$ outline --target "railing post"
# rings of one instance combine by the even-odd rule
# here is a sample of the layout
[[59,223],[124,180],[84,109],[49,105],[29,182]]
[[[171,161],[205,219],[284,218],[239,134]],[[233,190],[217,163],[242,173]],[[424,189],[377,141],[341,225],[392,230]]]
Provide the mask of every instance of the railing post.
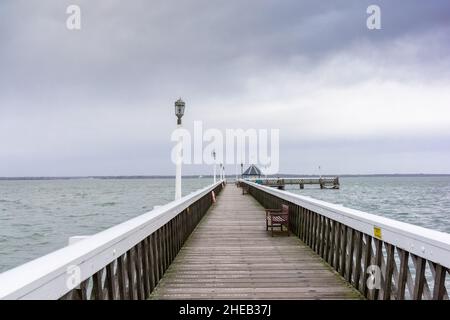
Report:
[[389,244],[385,244],[387,254],[386,261],[385,280],[383,292],[383,300],[390,300],[391,296],[392,284],[392,279],[395,261],[394,260],[394,246],[393,246]]
[[341,268],[340,272],[341,276],[345,277],[346,265],[347,245],[347,226],[343,225],[342,226],[342,236],[341,259],[340,268]]
[[364,296],[368,298],[368,292],[367,281],[368,277],[367,270],[371,263],[372,248],[372,244],[371,243],[372,237],[368,235],[365,235],[366,241],[365,240],[364,251],[364,260],[363,275],[364,273],[362,284],[362,292]]
[[360,231],[356,232],[356,239],[357,237],[356,243],[355,264],[354,281],[354,285],[356,289],[360,290],[360,282],[361,268],[361,264],[363,263],[362,259],[363,239],[363,235]]
[[350,240],[348,244],[348,252],[346,265],[346,278],[347,282],[351,283],[352,274],[353,270],[353,259],[355,239],[355,232],[352,228],[348,228],[349,237],[348,235],[348,237]]
[[413,299],[416,300],[421,300],[422,298],[424,284],[425,278],[425,266],[426,260],[422,258],[415,255],[412,255],[416,270],[415,280],[414,282]]
[[445,280],[447,272],[447,269],[439,264],[435,264],[434,284],[433,293],[433,300],[441,300],[444,298],[445,290]]

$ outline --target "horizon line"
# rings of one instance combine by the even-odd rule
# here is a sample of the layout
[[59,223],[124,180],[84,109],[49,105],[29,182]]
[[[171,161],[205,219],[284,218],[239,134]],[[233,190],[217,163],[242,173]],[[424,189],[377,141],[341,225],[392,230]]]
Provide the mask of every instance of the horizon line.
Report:
[[[135,179],[154,179],[158,178],[165,179],[175,178],[175,175],[97,175],[82,175],[78,176],[0,176],[0,180],[48,180],[81,179],[128,179],[126,178]],[[291,176],[300,177],[323,176],[345,177],[349,177],[392,176],[405,176],[403,177],[412,176],[450,176],[450,173],[363,173],[359,174],[357,173],[353,174],[349,173],[343,174],[301,174],[282,173],[275,175],[267,175],[267,177],[284,177]],[[197,178],[201,177],[206,178],[213,177],[212,174],[192,174],[188,175],[183,175],[182,178]],[[236,174],[229,174],[226,177],[236,178]]]

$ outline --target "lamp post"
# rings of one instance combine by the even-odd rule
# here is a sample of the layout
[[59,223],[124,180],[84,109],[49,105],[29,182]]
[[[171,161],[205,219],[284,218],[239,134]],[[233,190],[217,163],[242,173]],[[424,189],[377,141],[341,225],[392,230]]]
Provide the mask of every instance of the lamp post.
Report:
[[216,153],[214,149],[212,152],[212,156],[214,160],[213,179],[214,185],[216,182]]
[[[176,175],[175,196],[175,200],[176,200],[180,199],[182,195],[181,188],[181,175],[182,159],[183,157],[182,152],[183,152],[182,148],[182,144],[181,137],[180,137],[178,142],[177,143],[177,150],[176,155],[177,153],[176,166]],[[182,120],[181,120],[184,114],[185,106],[185,102],[181,100],[181,98],[175,102],[175,114],[177,118],[177,129],[181,128],[182,124]]]
[[219,174],[220,180],[223,180],[222,174],[223,172],[223,166],[221,162],[220,167],[220,169]]

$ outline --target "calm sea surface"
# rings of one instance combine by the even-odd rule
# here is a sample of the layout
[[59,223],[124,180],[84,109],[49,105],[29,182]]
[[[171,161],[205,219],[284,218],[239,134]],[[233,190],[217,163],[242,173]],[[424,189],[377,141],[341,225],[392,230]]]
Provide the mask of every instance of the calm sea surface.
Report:
[[[156,205],[161,205],[173,200],[174,183],[173,179],[76,179],[70,180],[0,181],[0,272],[36,258],[66,245],[69,237],[76,235],[90,235],[149,211]],[[292,187],[286,190],[349,207],[450,233],[450,177],[373,177],[341,178],[341,190],[321,190],[316,187],[302,190]],[[183,193],[187,194],[213,183],[210,179],[183,179]]]

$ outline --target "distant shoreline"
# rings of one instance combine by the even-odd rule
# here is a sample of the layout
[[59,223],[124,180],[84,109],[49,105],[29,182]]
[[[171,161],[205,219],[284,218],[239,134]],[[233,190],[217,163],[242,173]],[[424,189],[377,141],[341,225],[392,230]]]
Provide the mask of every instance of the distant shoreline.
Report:
[[[109,180],[132,179],[174,179],[176,176],[164,175],[137,175],[135,176],[89,176],[45,177],[0,177],[0,181],[17,180],[73,180],[90,179]],[[339,175],[331,174],[322,175],[325,176],[352,177],[429,177],[450,176],[450,174],[343,174]],[[267,177],[271,178],[284,177],[316,177],[319,175],[303,174],[281,174],[277,175],[268,175]],[[208,178],[212,178],[212,175],[188,175],[182,177],[188,179]],[[235,178],[235,175],[227,175],[227,178]]]

